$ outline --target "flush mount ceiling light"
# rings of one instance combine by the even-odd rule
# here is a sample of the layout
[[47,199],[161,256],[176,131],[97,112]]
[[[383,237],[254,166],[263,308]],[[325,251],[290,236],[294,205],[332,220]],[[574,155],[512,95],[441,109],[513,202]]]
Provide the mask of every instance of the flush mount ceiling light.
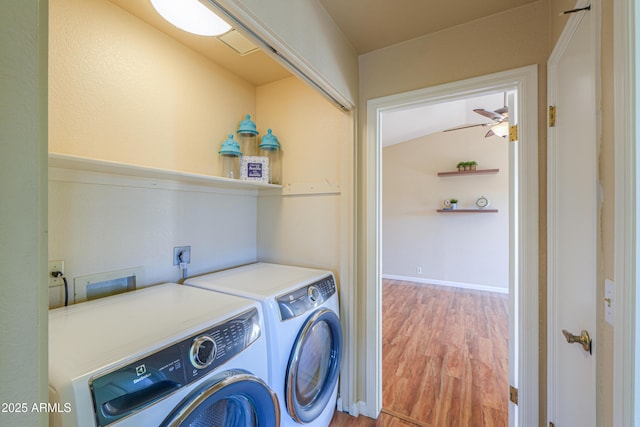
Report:
[[173,25],[183,30],[193,34],[205,36],[216,36],[224,33],[230,30],[231,26],[224,21],[219,17],[210,9],[198,0],[151,0],[151,4],[162,17]]

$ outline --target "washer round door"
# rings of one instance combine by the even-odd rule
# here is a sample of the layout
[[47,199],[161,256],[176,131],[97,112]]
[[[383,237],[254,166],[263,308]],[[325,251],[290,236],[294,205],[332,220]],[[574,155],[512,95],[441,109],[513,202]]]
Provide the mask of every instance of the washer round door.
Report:
[[299,423],[309,423],[319,416],[328,404],[338,381],[342,351],[342,332],[339,318],[333,311],[326,309],[319,309],[312,314],[303,325],[294,344],[287,370],[285,389],[287,408],[290,416]]
[[189,395],[182,401],[162,423],[161,427],[241,427],[259,426],[271,427],[280,425],[280,411],[277,396],[262,380],[244,371],[238,370],[224,372],[217,375],[212,380]]

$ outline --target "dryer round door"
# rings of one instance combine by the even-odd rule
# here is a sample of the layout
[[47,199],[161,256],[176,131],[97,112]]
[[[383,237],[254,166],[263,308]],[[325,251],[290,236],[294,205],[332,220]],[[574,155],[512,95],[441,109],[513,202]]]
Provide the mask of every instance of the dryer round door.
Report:
[[210,426],[221,427],[278,426],[280,422],[280,411],[277,396],[262,380],[245,371],[235,370],[221,373],[215,376],[213,380],[200,387],[185,398],[162,423],[161,427],[201,427]]
[[342,351],[342,332],[339,318],[333,311],[326,309],[319,309],[312,314],[303,325],[294,344],[287,370],[285,389],[287,408],[290,416],[299,423],[309,423],[319,416],[328,404],[338,381]]

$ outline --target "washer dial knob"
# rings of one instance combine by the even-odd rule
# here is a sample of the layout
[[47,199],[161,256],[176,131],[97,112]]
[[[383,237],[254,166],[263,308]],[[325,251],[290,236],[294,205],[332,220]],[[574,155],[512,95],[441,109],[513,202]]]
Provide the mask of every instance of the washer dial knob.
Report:
[[217,351],[216,342],[208,335],[201,335],[195,339],[190,349],[190,360],[193,366],[198,369],[203,369],[209,366],[214,361]]
[[318,288],[317,287],[312,285],[308,287],[307,291],[309,300],[314,303],[315,303],[320,300],[321,296],[321,294]]

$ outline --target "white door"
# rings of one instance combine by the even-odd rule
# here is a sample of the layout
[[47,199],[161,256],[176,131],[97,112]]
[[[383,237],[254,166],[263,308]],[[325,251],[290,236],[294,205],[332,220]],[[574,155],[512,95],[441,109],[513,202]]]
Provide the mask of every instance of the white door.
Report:
[[[548,97],[549,105],[555,106],[555,124],[548,127],[548,421],[559,427],[579,426],[583,427],[596,426],[596,297],[598,222],[598,176],[597,171],[599,98],[597,88],[598,83],[597,44],[599,8],[597,1],[593,1],[591,10],[572,14],[549,60],[548,69],[549,88]],[[569,343],[562,330],[579,337],[585,330],[590,336],[592,344]]]

